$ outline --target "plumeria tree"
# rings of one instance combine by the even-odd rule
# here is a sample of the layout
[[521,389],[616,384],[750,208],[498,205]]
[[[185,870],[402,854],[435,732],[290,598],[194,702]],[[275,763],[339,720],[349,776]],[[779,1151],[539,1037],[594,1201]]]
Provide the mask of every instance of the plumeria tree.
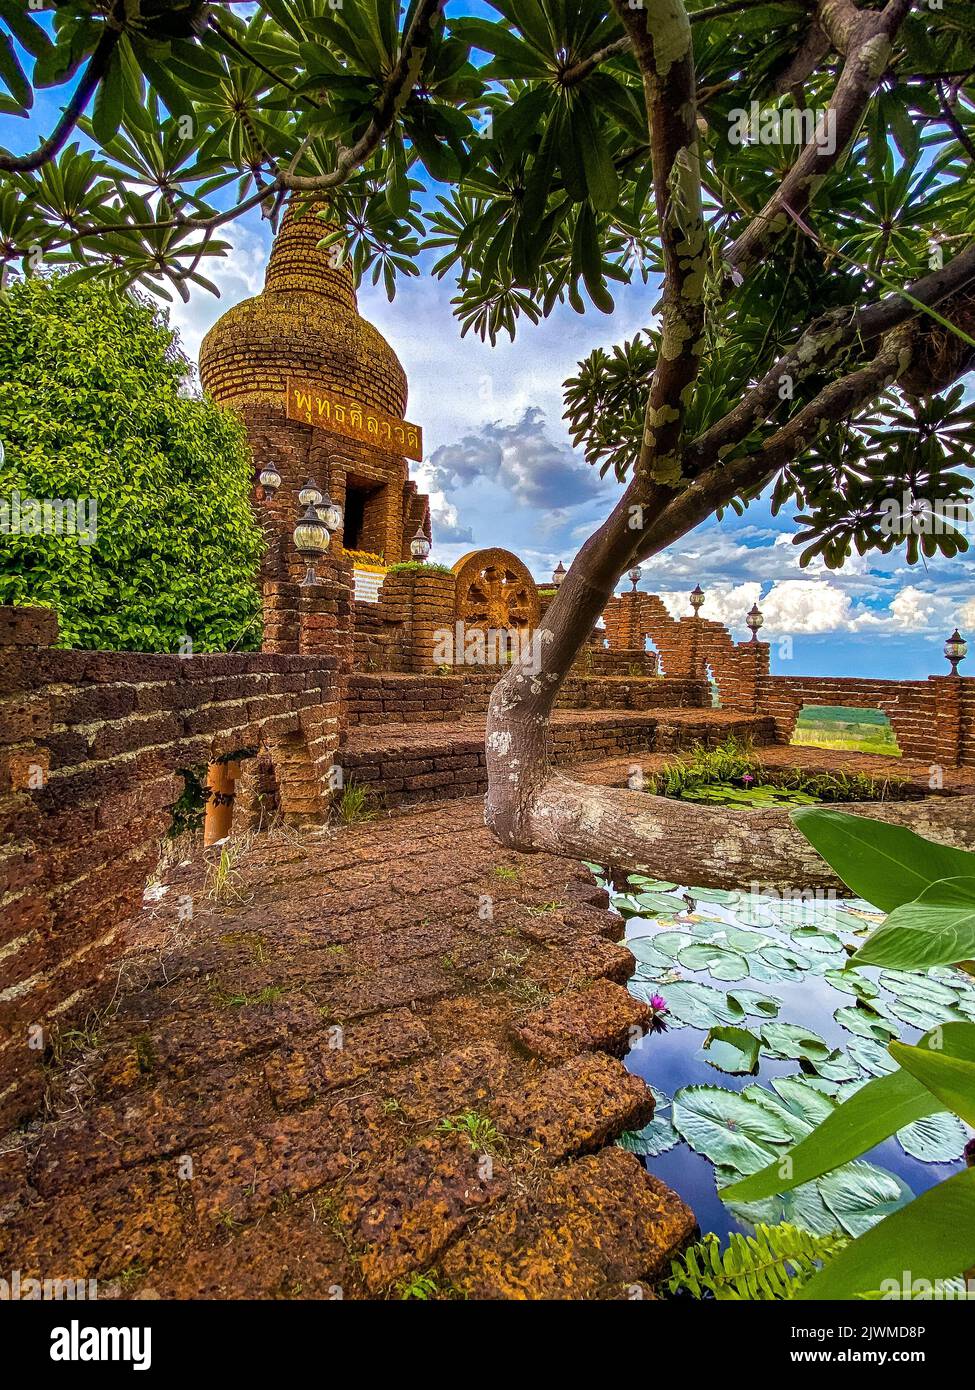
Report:
[[[612,285],[651,275],[662,284],[658,313],[638,339],[587,359],[566,389],[567,419],[590,461],[620,478],[621,499],[579,552],[543,622],[541,670],[516,665],[496,687],[489,710],[487,820],[505,844],[669,869],[670,813],[656,797],[579,785],[549,766],[545,730],[562,681],[624,569],[659,552],[725,506],[740,509],[764,491],[801,514],[803,557],[838,567],[856,548],[954,555],[967,547],[957,529],[883,525],[890,499],[908,494],[922,510],[965,495],[974,420],[960,381],[975,357],[975,247],[971,166],[975,157],[975,14],[965,0],[752,0],[704,5],[672,0],[493,0],[494,18],[466,18],[451,0],[269,0],[245,7],[180,0],[57,3],[52,17],[0,0],[1,109],[26,114],[38,89],[61,89],[62,112],[26,154],[0,153],[0,257],[5,268],[63,261],[90,273],[188,295],[210,257],[227,252],[220,228],[256,206],[273,220],[293,195],[323,204],[357,270],[394,291],[398,276],[416,274],[419,250],[436,247],[434,274],[454,276],[460,329],[491,338],[549,314],[559,303],[612,315]],[[738,876],[756,864],[746,815],[722,831]],[[697,843],[714,839],[716,811],[695,807]]]

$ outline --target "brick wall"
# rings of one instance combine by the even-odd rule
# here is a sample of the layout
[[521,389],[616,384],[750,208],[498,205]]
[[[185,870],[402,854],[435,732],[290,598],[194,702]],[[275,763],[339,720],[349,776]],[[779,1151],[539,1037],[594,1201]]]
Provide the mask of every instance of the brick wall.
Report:
[[275,793],[286,819],[321,818],[339,731],[338,659],[334,654],[261,654],[177,656],[61,650],[51,646],[58,636],[54,616],[45,610],[0,607],[0,954],[3,964],[0,998],[0,1124],[14,1120],[35,1105],[41,1088],[43,1049],[53,1025],[81,1018],[104,999],[104,967],[115,958],[157,859],[159,840],[171,824],[171,806],[185,787],[179,769],[197,767],[240,750],[259,751],[249,762],[242,807],[252,813],[257,782]]
[[709,668],[717,685],[721,704],[729,708],[756,712],[758,683],[769,672],[769,646],[762,642],[735,643],[725,625],[695,616],[674,619],[658,596],[636,591],[612,597],[604,611],[605,634],[610,650],[629,651],[642,646],[646,637],[652,641],[659,655],[660,668],[665,675],[704,678]]
[[[499,673],[470,670],[458,675],[354,672],[348,683],[348,726],[377,725],[393,723],[430,723],[463,719],[486,713],[491,692],[499,678]],[[685,678],[600,677],[568,677],[560,692],[557,707],[571,709],[598,709],[643,710],[710,706],[708,683]]]
[[821,678],[772,676],[758,682],[759,709],[774,720],[778,742],[790,742],[798,715],[804,706],[831,705],[880,710],[889,718],[903,756],[946,766],[975,764],[975,680],[933,676],[925,680],[901,681],[827,677]]
[[[393,734],[379,722],[343,747],[337,756],[346,778],[368,789],[382,804],[392,807],[485,792],[487,784],[483,729],[473,722],[466,724],[401,724]],[[665,711],[648,714],[628,710],[557,720],[549,727],[548,747],[553,761],[563,765],[622,756],[639,757],[650,752],[675,752],[700,742],[709,747],[732,731],[754,737],[759,742],[772,740],[772,721],[756,721],[754,716],[743,716],[739,726],[732,720],[717,726],[709,720],[669,722]]]

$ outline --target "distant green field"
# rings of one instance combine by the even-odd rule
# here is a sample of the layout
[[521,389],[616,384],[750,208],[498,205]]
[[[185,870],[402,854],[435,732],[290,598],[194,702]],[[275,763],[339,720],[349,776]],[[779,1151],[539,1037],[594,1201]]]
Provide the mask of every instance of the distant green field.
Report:
[[808,706],[801,711],[791,741],[793,745],[900,757],[900,750],[888,719],[881,711],[834,706]]

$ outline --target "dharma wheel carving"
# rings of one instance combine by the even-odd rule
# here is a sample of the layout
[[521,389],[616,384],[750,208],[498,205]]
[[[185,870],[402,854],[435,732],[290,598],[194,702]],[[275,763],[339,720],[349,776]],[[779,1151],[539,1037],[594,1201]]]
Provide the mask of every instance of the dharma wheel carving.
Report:
[[454,564],[456,614],[468,628],[530,630],[537,627],[540,617],[540,606],[536,584],[524,563],[515,554],[500,548],[488,548],[468,553]]

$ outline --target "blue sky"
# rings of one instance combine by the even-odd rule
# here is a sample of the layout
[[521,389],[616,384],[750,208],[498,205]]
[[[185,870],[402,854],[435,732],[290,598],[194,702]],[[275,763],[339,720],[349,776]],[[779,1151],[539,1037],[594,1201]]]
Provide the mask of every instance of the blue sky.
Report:
[[[593,347],[622,341],[650,323],[658,287],[652,282],[617,289],[615,315],[608,317],[591,308],[584,317],[561,305],[537,327],[525,321],[513,344],[503,337],[493,349],[471,334],[463,340],[449,303],[455,286],[428,273],[435,254],[421,257],[421,276],[401,281],[392,305],[382,291],[365,284],[359,292],[359,310],[386,335],[406,369],[410,384],[409,417],[423,426],[427,456],[413,474],[433,498],[435,547],[432,558],[448,564],[471,548],[501,544],[521,555],[538,579],[546,579],[559,559],[567,563],[618,497],[618,484],[600,477],[571,446],[562,415],[561,383]],[[745,636],[743,616],[756,599],[767,616],[763,635],[771,641],[773,669],[789,674],[855,674],[905,678],[945,672],[941,644],[954,625],[975,631],[975,577],[968,558],[909,567],[897,556],[856,558],[839,573],[799,568],[791,511],[774,518],[763,499],[741,516],[713,519],[645,565],[640,587],[661,594],[675,612],[687,612],[686,594],[699,582],[708,595],[703,614],[727,622],[738,637]],[[206,273],[221,289],[219,301],[201,290],[169,312],[187,353],[194,360],[206,329],[232,304],[261,290],[270,232],[255,212],[222,233],[233,245],[227,259],[209,262]],[[29,122],[0,116],[0,143],[16,151],[31,147],[56,117],[57,104],[44,92]],[[457,12],[484,12],[476,2],[457,6]]]

